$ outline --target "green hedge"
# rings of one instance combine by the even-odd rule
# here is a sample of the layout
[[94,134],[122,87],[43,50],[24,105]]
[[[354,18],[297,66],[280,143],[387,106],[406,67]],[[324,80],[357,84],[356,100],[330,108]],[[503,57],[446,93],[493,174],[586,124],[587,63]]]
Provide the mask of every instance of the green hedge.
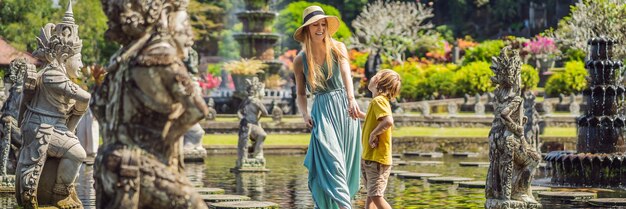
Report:
[[585,78],[588,74],[586,70],[582,61],[570,61],[565,63],[565,69],[562,71],[555,72],[548,80],[546,84],[545,91],[548,96],[557,96],[561,93],[567,95],[573,93],[579,93],[588,86]]
[[467,50],[466,51],[463,60],[463,65],[467,65],[473,62],[479,61],[490,62],[492,57],[496,57],[499,55],[500,51],[505,45],[504,41],[500,40],[490,40],[481,43],[478,45]]

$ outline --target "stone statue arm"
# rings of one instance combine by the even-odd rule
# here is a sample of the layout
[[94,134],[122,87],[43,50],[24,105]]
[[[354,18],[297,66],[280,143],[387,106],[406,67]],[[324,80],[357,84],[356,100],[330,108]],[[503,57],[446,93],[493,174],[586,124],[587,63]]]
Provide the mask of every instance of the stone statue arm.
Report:
[[519,108],[519,103],[514,102],[510,102],[502,111],[500,114],[500,118],[504,121],[502,121],[507,128],[509,130],[513,133],[518,136],[522,136],[523,134],[524,127],[516,122],[511,118],[511,113],[515,112],[516,108]]
[[76,102],[70,111],[68,116],[67,123],[67,129],[73,132],[77,126],[79,121],[82,116],[87,110],[89,102],[91,96],[90,93],[83,89],[77,84],[68,79],[67,80],[58,76],[53,74],[51,75],[44,74],[44,82],[47,86],[56,91],[62,95],[66,95],[71,99],[75,100]]
[[263,116],[268,116],[269,114],[266,108],[261,101],[262,100],[256,99],[253,100],[254,105],[258,107],[260,111],[259,114],[261,115],[258,117]]
[[174,108],[170,114],[170,120],[169,125],[164,132],[165,140],[168,141],[173,141],[178,140],[180,136],[184,135],[191,126],[198,122],[208,114],[208,110],[200,94],[194,87],[193,82],[182,62],[177,62],[166,66],[156,67],[160,75],[160,80],[164,85],[167,92],[173,100],[174,104]]

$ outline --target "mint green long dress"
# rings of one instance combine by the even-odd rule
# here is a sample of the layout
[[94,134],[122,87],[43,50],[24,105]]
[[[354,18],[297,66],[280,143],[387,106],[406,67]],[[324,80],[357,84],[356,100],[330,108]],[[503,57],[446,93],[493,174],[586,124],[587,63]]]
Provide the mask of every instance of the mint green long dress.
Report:
[[[348,112],[348,100],[337,61],[333,61],[332,77],[326,81],[324,90],[317,90],[313,93],[315,97],[312,105],[311,116],[313,123],[310,141],[304,164],[308,169],[308,183],[317,209],[336,209],[340,206],[352,209],[351,201],[359,189],[361,149],[361,129],[359,120],[350,118]],[[308,75],[308,66],[305,60],[304,67],[305,79]],[[325,63],[321,70],[327,75],[328,69]],[[303,61],[307,55],[303,53]],[[311,89],[307,82],[307,89]]]

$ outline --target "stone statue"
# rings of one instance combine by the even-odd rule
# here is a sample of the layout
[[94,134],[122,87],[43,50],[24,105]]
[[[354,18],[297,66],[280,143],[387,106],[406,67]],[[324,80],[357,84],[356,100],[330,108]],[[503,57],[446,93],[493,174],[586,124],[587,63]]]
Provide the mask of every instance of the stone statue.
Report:
[[83,208],[75,189],[75,182],[81,165],[86,156],[85,152],[74,132],[77,125],[82,115],[87,111],[90,94],[71,80],[79,77],[82,66],[81,55],[82,42],[78,35],[78,26],[74,22],[71,0],[61,23],[57,24],[48,23],[41,30],[40,34],[37,38],[38,45],[33,55],[44,62],[44,68],[37,72],[30,68],[26,73],[24,79],[24,89],[18,122],[21,126],[23,146],[20,151],[16,174],[16,192],[17,202],[24,208],[37,208],[41,205],[52,205],[59,208]]
[[207,102],[208,109],[208,113],[206,117],[206,119],[212,121],[216,119],[217,113],[215,109],[215,103],[213,99],[214,98],[209,98]]
[[10,85],[9,94],[7,99],[0,110],[2,113],[0,127],[0,187],[14,190],[15,184],[15,168],[17,164],[17,159],[19,150],[22,145],[21,131],[17,122],[22,95],[23,83],[23,77],[26,71],[36,71],[35,66],[27,62],[26,58],[18,58],[11,61],[9,69],[4,76],[5,84]]
[[[268,112],[260,99],[262,93],[264,88],[264,84],[260,82],[256,76],[255,78],[245,80],[248,84],[247,89],[247,97],[240,105],[238,113],[240,119],[240,123],[238,147],[238,157],[235,169],[258,168],[264,168],[265,164],[262,147],[267,134],[260,125],[260,116],[267,116]],[[248,140],[250,140],[254,143],[251,156],[248,149]]]
[[506,47],[501,50],[500,57],[494,57],[491,68],[495,74],[491,79],[497,86],[494,92],[495,96],[493,125],[489,135],[490,148],[489,152],[490,164],[488,171],[485,191],[486,199],[485,208],[536,208],[541,206],[533,197],[530,185],[541,156],[532,145],[528,143],[524,135],[524,129],[527,119],[524,115],[523,100],[520,94],[521,90],[521,62],[518,51]]
[[[196,123],[183,136],[184,140],[183,150],[184,156],[185,161],[191,161],[202,162],[206,156],[207,152],[205,148],[202,145],[202,138],[205,133],[200,123]],[[197,92],[201,95],[202,90],[198,82],[198,77],[196,76],[198,72],[198,55],[196,51],[190,48],[187,58],[184,62],[191,78],[196,92]]]
[[283,115],[283,110],[278,106],[280,105],[275,104],[275,100],[273,100],[272,103],[272,112],[271,110],[272,118],[273,122],[281,122],[282,119],[284,114]]
[[541,117],[536,109],[535,105],[535,101],[536,97],[533,93],[529,91],[525,91],[524,96],[524,110],[525,110],[524,114],[527,119],[528,117],[528,121],[524,127],[524,134],[528,144],[535,148],[536,151],[539,151],[540,143],[541,143],[539,138],[540,132],[539,122],[541,119]]
[[186,178],[183,171],[182,136],[206,115],[207,107],[196,89],[183,61],[193,43],[189,17],[187,12],[188,0],[102,0],[103,9],[108,19],[108,30],[104,33],[107,39],[124,46],[114,54],[107,68],[107,74],[102,84],[96,87],[91,106],[93,112],[100,124],[104,124],[100,130],[103,140],[94,164],[94,175],[96,194],[96,207],[102,209],[127,208],[131,209],[156,208],[186,209],[207,208],[205,203]]

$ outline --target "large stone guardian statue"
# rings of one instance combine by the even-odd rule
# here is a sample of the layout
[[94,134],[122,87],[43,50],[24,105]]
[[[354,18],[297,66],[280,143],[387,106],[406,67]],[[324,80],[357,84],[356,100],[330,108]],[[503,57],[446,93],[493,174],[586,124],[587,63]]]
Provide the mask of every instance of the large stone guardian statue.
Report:
[[524,115],[524,100],[521,96],[521,62],[518,52],[507,47],[501,50],[500,57],[494,57],[491,68],[495,74],[491,79],[497,86],[494,92],[496,99],[494,105],[494,118],[489,136],[490,147],[489,152],[490,164],[487,177],[485,194],[486,198],[485,208],[489,209],[520,208],[536,208],[541,206],[534,198],[531,191],[530,185],[539,162],[540,156],[533,145],[529,144],[524,135],[524,129],[527,119]]
[[10,85],[9,94],[7,99],[0,110],[2,113],[0,127],[0,191],[14,191],[15,185],[15,168],[17,164],[17,160],[19,149],[22,145],[21,131],[17,122],[22,95],[23,85],[23,75],[28,71],[35,71],[35,66],[27,62],[26,58],[18,58],[11,61],[9,69],[5,75],[5,84]]
[[70,79],[80,77],[82,42],[78,35],[78,25],[75,25],[70,1],[62,22],[58,24],[49,23],[42,28],[40,34],[37,38],[38,46],[33,55],[45,63],[44,67],[38,72],[28,71],[24,79],[24,92],[19,113],[24,147],[20,151],[16,174],[16,195],[19,204],[26,208],[37,208],[41,205],[51,205],[61,208],[83,208],[77,196],[74,185],[80,167],[86,154],[74,133],[77,123],[86,110],[91,95]]
[[96,208],[113,209],[165,208],[172,209],[207,208],[206,204],[194,190],[182,171],[182,137],[188,129],[202,119],[206,114],[207,109],[202,99],[196,91],[183,61],[193,43],[189,18],[187,12],[188,0],[101,0],[107,18],[109,28],[105,34],[106,38],[124,46],[111,58],[107,68],[107,74],[102,84],[96,88],[91,105],[92,111],[100,123],[103,142],[96,157],[94,174],[96,194]]

